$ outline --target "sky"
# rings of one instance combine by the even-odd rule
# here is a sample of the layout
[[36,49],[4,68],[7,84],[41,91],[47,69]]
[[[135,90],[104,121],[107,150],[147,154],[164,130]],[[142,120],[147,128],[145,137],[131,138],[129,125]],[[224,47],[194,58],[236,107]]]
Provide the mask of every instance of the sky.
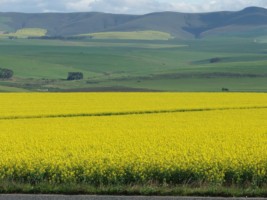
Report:
[[54,12],[89,12],[93,11],[111,13],[134,14],[142,14],[154,12],[169,11],[173,11],[191,13],[201,12],[224,11],[233,11],[240,10],[246,7],[255,6],[267,8],[267,0],[0,0],[0,12],[22,12],[31,13]]

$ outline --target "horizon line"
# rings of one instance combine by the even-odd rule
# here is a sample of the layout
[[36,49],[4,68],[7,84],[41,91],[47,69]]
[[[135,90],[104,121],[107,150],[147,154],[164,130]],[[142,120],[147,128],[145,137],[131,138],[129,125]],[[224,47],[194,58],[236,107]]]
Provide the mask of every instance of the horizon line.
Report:
[[157,13],[172,13],[191,14],[203,14],[210,13],[229,12],[240,12],[244,10],[253,8],[256,9],[262,9],[267,10],[267,8],[263,7],[255,6],[249,6],[242,9],[233,11],[229,10],[208,11],[204,12],[185,12],[169,10],[164,11],[160,11],[150,12],[142,14],[124,13],[117,13],[98,11],[78,11],[68,12],[62,11],[36,12],[26,12],[8,11],[0,11],[0,13],[7,14],[11,13],[18,14],[66,14],[85,13],[99,13],[104,14],[123,15],[128,15],[139,16],[152,14]]

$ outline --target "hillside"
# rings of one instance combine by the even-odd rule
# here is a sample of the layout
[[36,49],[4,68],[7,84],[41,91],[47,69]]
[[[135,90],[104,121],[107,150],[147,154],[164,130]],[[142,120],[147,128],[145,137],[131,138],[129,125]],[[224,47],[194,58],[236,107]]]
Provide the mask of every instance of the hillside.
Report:
[[[100,13],[54,13],[34,14],[12,13],[0,13],[0,68],[14,71],[14,76],[9,79],[0,79],[0,91],[17,92],[31,91],[46,92],[61,91],[65,92],[72,91],[166,91],[217,92],[226,90],[242,92],[252,91],[257,92],[267,92],[267,9],[252,7],[236,12],[218,12],[193,14],[169,12],[154,13],[143,15],[123,15]],[[83,74],[84,80],[67,81],[69,72],[78,72]]]
[[[123,91],[165,91],[218,92],[225,88],[234,91],[243,92],[247,91],[260,92],[267,92],[267,38],[263,37],[255,42],[252,38],[230,37],[222,37],[221,36],[196,40],[146,40],[142,41],[132,40],[39,40],[18,39],[14,40],[0,38],[0,68],[13,70],[14,74],[13,78],[0,80],[0,91],[11,91],[15,92],[34,91],[42,92],[53,91]],[[67,81],[68,72],[83,72],[84,80]]]
[[177,38],[184,39],[200,38],[209,36],[228,35],[235,35],[247,37],[253,36],[262,36],[266,34],[267,30],[267,10],[263,8],[254,7],[250,7],[237,12],[231,12],[195,13],[186,13],[168,12],[154,13],[143,15],[134,15],[112,14],[92,12],[90,13],[50,13],[36,14],[14,13],[0,13],[0,34],[12,34],[25,29],[43,29],[47,36],[73,36],[85,34],[104,32],[121,32],[144,31],[158,31],[168,33]]

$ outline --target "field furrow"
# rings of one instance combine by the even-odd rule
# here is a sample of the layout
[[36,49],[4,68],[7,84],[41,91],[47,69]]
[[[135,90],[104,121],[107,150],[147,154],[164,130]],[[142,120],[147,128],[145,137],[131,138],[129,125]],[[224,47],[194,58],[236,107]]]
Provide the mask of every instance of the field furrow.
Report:
[[263,109],[267,109],[267,106],[253,106],[251,107],[232,107],[212,108],[202,108],[186,109],[182,109],[162,110],[154,110],[138,111],[122,112],[118,112],[88,113],[82,113],[64,114],[44,115],[34,115],[22,116],[24,115],[12,116],[0,117],[0,120],[9,120],[24,119],[28,119],[49,118],[65,118],[86,117],[97,117],[112,116],[116,116],[137,115],[145,115],[158,114],[171,113],[192,112],[200,112],[230,110],[250,110]]
[[127,113],[166,112],[190,110],[221,109],[243,108],[266,107],[267,105],[267,95],[264,93],[125,93],[44,93],[7,93],[5,94],[0,94],[0,118],[20,118],[18,117],[26,118],[27,116],[31,117],[50,116],[93,115],[107,115],[111,113]]

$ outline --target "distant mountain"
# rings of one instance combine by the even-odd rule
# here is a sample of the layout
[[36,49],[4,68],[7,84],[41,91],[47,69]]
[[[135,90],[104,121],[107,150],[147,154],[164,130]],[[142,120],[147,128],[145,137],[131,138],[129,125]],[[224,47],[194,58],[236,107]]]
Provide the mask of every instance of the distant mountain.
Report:
[[188,13],[166,12],[154,13],[143,15],[134,15],[112,14],[94,12],[86,13],[50,13],[36,14],[14,13],[0,13],[0,33],[15,32],[18,30],[26,28],[36,28],[47,29],[47,36],[71,36],[75,35],[102,32],[142,31],[151,30],[165,32],[172,34],[172,36],[183,39],[207,37],[217,35],[237,35],[246,37],[266,35],[267,31],[267,9],[256,7],[250,7],[243,10],[236,12],[222,11],[224,12],[200,13]]

